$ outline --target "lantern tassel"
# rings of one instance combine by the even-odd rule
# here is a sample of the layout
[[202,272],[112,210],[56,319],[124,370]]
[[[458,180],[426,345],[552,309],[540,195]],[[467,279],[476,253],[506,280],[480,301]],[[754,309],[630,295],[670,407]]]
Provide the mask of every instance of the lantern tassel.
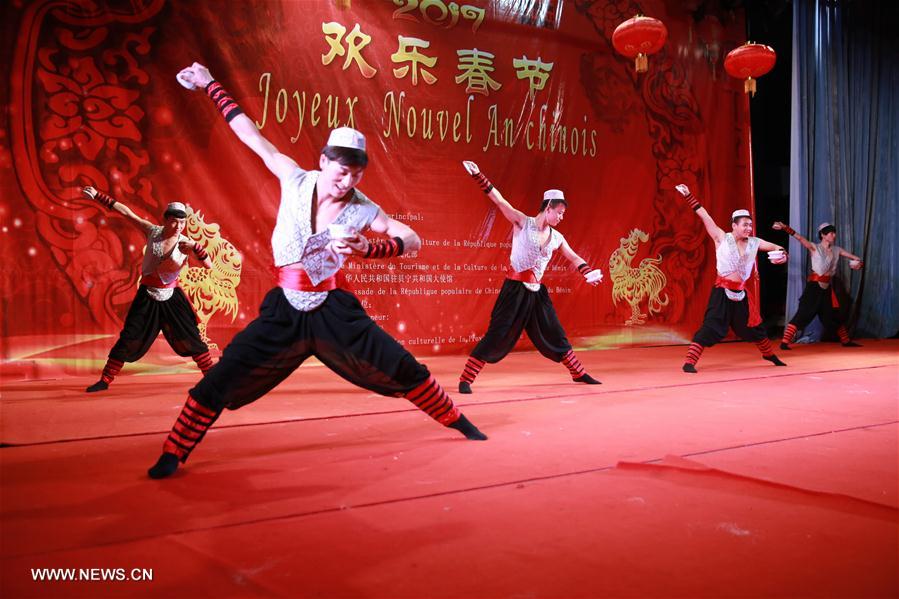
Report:
[[648,58],[646,54],[640,53],[635,57],[635,68],[636,72],[640,73],[648,71]]
[[756,94],[757,88],[756,80],[749,76],[744,82],[744,93],[751,93],[752,97]]

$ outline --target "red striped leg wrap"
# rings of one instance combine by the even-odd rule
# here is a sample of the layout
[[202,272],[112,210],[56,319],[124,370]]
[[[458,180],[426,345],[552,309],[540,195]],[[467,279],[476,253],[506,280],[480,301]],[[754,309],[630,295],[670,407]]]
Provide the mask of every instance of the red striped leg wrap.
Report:
[[368,249],[363,257],[366,258],[387,258],[402,255],[404,248],[404,243],[400,237],[395,237],[385,240],[380,240],[369,243]]
[[124,362],[112,358],[108,358],[101,375],[101,379],[108,384],[112,382],[123,368]]
[[227,122],[229,122],[239,115],[243,113],[243,111],[233,98],[223,87],[219,82],[212,80],[206,87],[206,93],[213,101],[220,112]]
[[472,175],[472,176],[484,193],[489,193],[494,187],[487,177],[482,173],[478,173]]
[[755,343],[764,357],[768,357],[774,354],[773,348],[771,344],[769,339],[767,338]]
[[704,346],[698,343],[692,342],[688,348],[685,363],[695,365],[698,361],[702,354],[704,350]]
[[470,355],[460,376],[460,382],[473,383],[481,370],[486,364],[486,362],[480,360]]
[[163,447],[163,452],[175,454],[182,463],[186,461],[193,449],[203,438],[208,430],[216,420],[219,414],[212,410],[201,405],[189,396]]
[[837,333],[841,343],[845,344],[850,342],[850,337],[848,331],[844,325],[839,325],[837,329]]
[[782,339],[782,343],[789,345],[793,340],[797,331],[797,326],[793,324],[789,324],[786,328]]
[[702,207],[695,195],[691,192],[685,199],[688,204],[693,211],[697,211]]
[[200,354],[192,356],[193,359],[199,368],[204,374],[213,366],[213,362],[211,357],[208,351],[207,351]]
[[442,425],[447,426],[459,419],[460,414],[448,395],[431,375],[426,381],[403,396]]
[[585,374],[585,369],[572,350],[570,350],[562,357],[562,362],[566,367],[568,369],[572,379],[576,379]]

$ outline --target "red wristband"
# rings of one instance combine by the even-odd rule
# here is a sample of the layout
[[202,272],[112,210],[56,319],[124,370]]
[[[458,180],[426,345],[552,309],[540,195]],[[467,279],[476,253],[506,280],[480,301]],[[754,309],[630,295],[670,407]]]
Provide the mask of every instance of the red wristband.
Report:
[[219,82],[212,80],[206,87],[206,93],[214,102],[217,108],[220,112],[227,122],[229,122],[239,115],[243,113],[243,111],[230,94],[224,88]]

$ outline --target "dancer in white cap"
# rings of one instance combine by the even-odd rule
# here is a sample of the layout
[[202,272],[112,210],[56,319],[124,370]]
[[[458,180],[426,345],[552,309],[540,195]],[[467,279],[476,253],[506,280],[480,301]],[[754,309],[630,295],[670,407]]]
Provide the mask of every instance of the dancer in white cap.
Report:
[[787,351],[798,330],[806,327],[817,315],[826,331],[835,324],[839,339],[844,347],[859,347],[860,345],[852,341],[845,325],[841,322],[839,312],[839,301],[831,285],[831,281],[837,270],[840,256],[850,259],[850,268],[857,270],[863,267],[862,259],[835,245],[836,231],[834,225],[826,222],[819,225],[817,229],[819,240],[817,245],[800,235],[788,225],[776,221],[772,227],[776,230],[783,230],[798,240],[810,253],[812,271],[799,302],[798,310],[785,329],[780,348]]
[[[178,73],[179,82],[204,89],[239,139],[256,153],[281,183],[281,201],[272,238],[274,262],[279,271],[278,286],[269,291],[262,304],[259,317],[238,334],[226,348],[219,363],[189,393],[187,401],[163,447],[163,454],[149,472],[154,479],[169,476],[185,461],[224,408],[236,409],[259,399],[283,381],[309,357],[314,356],[345,380],[384,396],[404,397],[439,423],[458,431],[471,440],[487,439],[454,405],[451,399],[426,368],[368,316],[355,296],[347,290],[340,270],[348,254],[366,258],[389,258],[420,249],[420,237],[408,226],[388,217],[381,208],[356,189],[368,163],[364,135],[346,126],[332,131],[318,161],[319,170],[306,170],[272,145],[204,66],[196,63]],[[385,235],[386,239],[369,241],[363,231]]]
[[156,225],[138,216],[128,207],[107,194],[92,187],[84,187],[81,193],[102,204],[108,209],[124,216],[148,236],[141,272],[140,286],[128,312],[119,338],[111,350],[99,380],[85,390],[90,393],[107,390],[126,362],[135,362],[145,355],[161,331],[169,344],[178,355],[192,358],[204,374],[213,365],[206,343],[202,340],[197,324],[197,317],[184,293],[178,286],[180,273],[190,252],[207,268],[212,268],[211,260],[203,247],[182,234],[186,224],[186,207],[180,202],[169,203],[163,215],[163,225]]
[[716,246],[717,276],[709,301],[702,326],[695,334],[689,347],[683,368],[684,373],[697,373],[695,366],[705,348],[720,342],[731,328],[742,339],[754,342],[765,359],[778,366],[786,366],[776,355],[764,329],[761,325],[761,318],[754,297],[744,290],[753,271],[758,250],[769,252],[769,258],[773,264],[784,264],[789,259],[783,247],[752,236],[752,219],[748,210],[737,210],[732,213],[732,232],[726,233],[718,227],[686,185],[680,184],[675,188],[686,200],[688,204],[698,215]]
[[558,249],[590,285],[597,285],[602,279],[602,272],[587,265],[586,261],[573,251],[563,236],[555,228],[563,219],[568,205],[563,192],[555,188],[545,191],[538,215],[531,217],[513,207],[480,171],[474,162],[464,160],[463,165],[513,227],[510,267],[493,309],[487,332],[471,353],[460,376],[459,389],[460,393],[472,393],[471,385],[487,363],[497,363],[510,352],[524,331],[541,354],[547,358],[565,365],[573,381],[588,384],[601,384],[590,376],[575,354],[555,311],[546,288],[540,281],[554,251]]

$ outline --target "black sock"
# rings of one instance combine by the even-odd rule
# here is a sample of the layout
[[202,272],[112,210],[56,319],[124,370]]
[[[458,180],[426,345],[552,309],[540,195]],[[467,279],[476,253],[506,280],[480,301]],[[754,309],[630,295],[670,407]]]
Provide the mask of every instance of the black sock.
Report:
[[793,349],[787,344],[782,342],[780,344],[780,349],[783,350],[789,350]]
[[779,366],[787,366],[787,364],[781,361],[776,355],[773,354],[769,356],[763,356],[763,360],[764,359],[773,363],[774,365]]
[[697,371],[694,364],[690,363],[684,363],[683,368],[682,368],[685,373],[697,373]]
[[166,452],[162,454],[154,466],[147,470],[150,478],[157,479],[165,478],[171,475],[177,470],[179,463],[178,457],[174,454]]
[[862,347],[862,345],[857,343],[853,341],[848,341],[850,342],[844,343],[841,345],[844,347]]
[[101,379],[92,385],[86,388],[86,392],[90,393],[94,392],[103,391],[107,390],[109,387],[108,383],[107,383]]
[[484,434],[463,415],[461,413],[459,419],[447,426],[459,431],[469,440],[486,440],[489,438]]
[[471,394],[472,392],[471,386],[469,382],[460,381],[458,389],[460,394]]
[[602,384],[601,382],[595,379],[585,372],[584,374],[572,380],[578,383],[583,383],[592,385],[597,384]]

